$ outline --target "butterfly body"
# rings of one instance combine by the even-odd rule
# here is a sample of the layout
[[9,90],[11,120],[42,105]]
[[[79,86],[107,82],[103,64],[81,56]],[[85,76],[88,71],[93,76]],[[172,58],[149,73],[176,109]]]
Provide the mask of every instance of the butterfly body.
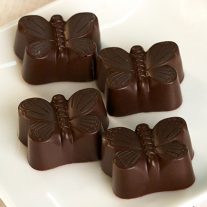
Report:
[[142,149],[147,157],[147,161],[150,163],[153,159],[156,159],[156,155],[154,142],[153,139],[153,135],[152,131],[147,124],[141,124],[136,127],[135,133],[137,134],[138,138],[140,141],[142,148]]
[[69,56],[68,54],[69,50],[67,46],[67,43],[64,32],[65,22],[62,17],[63,16],[57,15],[53,15],[55,16],[52,16],[50,21],[52,26],[54,35],[54,39],[53,41],[55,42],[57,49],[57,58],[56,60],[59,65],[62,61],[62,64],[67,64],[69,60]]
[[125,198],[129,198],[138,197],[150,193],[159,191],[174,190],[185,188],[192,184],[195,179],[192,167],[191,160],[193,156],[193,152],[186,124],[184,120],[178,117],[172,117],[161,121],[151,130],[147,124],[139,124],[136,128],[135,132],[129,129],[122,127],[109,129],[103,134],[102,155],[102,168],[104,172],[112,177],[112,184],[114,192],[120,197]]
[[149,105],[150,93],[150,87],[149,74],[146,67],[145,62],[146,54],[142,47],[140,46],[133,46],[130,51],[130,55],[132,59],[133,67],[132,67],[137,78],[137,102],[144,108]]
[[143,80],[141,79],[147,78],[148,75],[147,72],[145,64],[145,53],[142,47],[140,46],[133,46],[130,51],[130,54],[133,60],[133,67],[134,65],[133,69],[137,75],[138,80]]
[[20,103],[18,110],[19,112],[19,138],[22,143],[28,146],[28,161],[33,168],[40,170],[44,170],[56,167],[62,165],[75,162],[86,162],[100,159],[101,135],[102,130],[107,128],[108,124],[108,120],[105,108],[100,93],[95,89],[90,88],[88,89],[84,89],[77,92],[72,95],[67,101],[63,95],[55,95],[50,103],[40,98],[33,98],[27,99]]
[[72,144],[74,140],[73,139],[72,132],[70,124],[69,116],[68,111],[68,102],[65,98],[64,96],[60,95],[56,95],[52,98],[52,102],[51,102],[56,112],[56,115],[59,127],[61,131],[61,136],[62,140],[66,139],[70,139],[70,140]]
[[107,109],[110,115],[117,116],[123,116],[140,112],[173,110],[182,104],[182,98],[180,88],[180,82],[183,78],[182,63],[180,58],[178,46],[172,42],[163,42],[153,45],[146,53],[141,46],[133,46],[129,54],[121,48],[112,47],[101,50],[97,62],[97,84],[100,90],[104,92],[106,97]]
[[58,48],[59,51],[61,52],[63,48],[67,47],[66,46],[66,41],[64,33],[64,28],[65,22],[63,20],[62,16],[58,15],[53,15],[55,16],[52,16],[50,21],[54,31],[54,34]]
[[64,21],[61,15],[55,15],[51,17],[50,22],[41,17],[36,15],[32,15],[23,17],[19,20],[14,49],[16,54],[23,62],[23,67],[22,74],[24,79],[31,84],[40,84],[57,81],[89,81],[95,79],[95,59],[97,52],[97,48],[100,48],[100,36],[97,17],[91,13],[80,13],[72,16],[68,21]]

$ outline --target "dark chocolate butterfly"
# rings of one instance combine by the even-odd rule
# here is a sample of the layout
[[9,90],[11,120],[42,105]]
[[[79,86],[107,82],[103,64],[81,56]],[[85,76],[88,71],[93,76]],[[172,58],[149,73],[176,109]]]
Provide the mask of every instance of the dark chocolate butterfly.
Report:
[[141,46],[132,46],[130,53],[120,48],[114,47],[101,50],[97,62],[97,85],[102,92],[105,92],[107,109],[109,114],[113,116],[123,116],[140,112],[157,111],[166,111],[175,109],[181,105],[182,99],[180,88],[180,82],[183,78],[182,64],[177,44],[173,42],[163,42],[153,45],[146,53]]
[[122,198],[133,198],[156,192],[182,189],[191,186],[195,180],[192,164],[193,151],[186,123],[182,118],[176,117],[171,117],[158,122],[152,130],[147,124],[139,124],[136,128],[135,132],[129,129],[121,127],[109,129],[103,134],[102,151],[102,159],[101,163],[103,171],[112,177],[112,187],[115,194]]
[[113,158],[116,165],[122,168],[129,168],[133,166],[137,163],[141,156],[146,158],[147,165],[153,165],[161,159],[166,160],[170,160],[182,158],[184,156],[189,152],[192,159],[193,156],[193,152],[191,144],[189,140],[188,133],[185,141],[181,135],[181,134],[186,132],[186,123],[182,118],[174,117],[172,118],[165,119],[156,124],[154,128],[150,129],[147,124],[141,124],[137,126],[135,132],[131,130],[126,128],[120,127],[109,129],[105,132],[104,137],[107,146],[114,148],[115,153]]
[[42,17],[36,15],[24,16],[19,21],[15,41],[14,49],[17,56],[23,60],[22,77],[23,75],[24,80],[31,84],[41,84],[58,81],[78,81],[78,82],[95,80],[95,61],[97,53],[97,49],[100,49],[100,35],[98,21],[97,17],[91,13],[79,13],[74,15],[66,22],[62,18],[60,15],[54,15],[49,22]]
[[[102,125],[106,129],[108,124],[106,112],[104,108],[100,94],[97,90],[93,89],[84,89],[74,93],[68,101],[61,95],[55,95],[50,103],[44,99],[38,98],[33,98],[27,99],[20,103],[19,107],[20,127],[19,137],[21,141],[25,144],[27,144],[28,135],[32,139],[41,142],[45,142],[51,138],[56,139],[60,143],[69,138],[72,144],[76,139],[78,139],[85,134],[94,134],[99,133],[102,128]],[[99,107],[98,112],[97,107]]]
[[[27,52],[32,56],[39,58],[43,57],[49,54],[51,50],[55,50],[58,55],[59,53],[59,59],[63,55],[61,54],[66,53],[68,57],[70,54],[70,50],[75,52],[83,56],[87,54],[94,53],[96,47],[93,41],[86,36],[94,29],[94,25],[97,20],[94,14],[90,13],[80,13],[73,16],[65,23],[60,15],[54,15],[49,22],[41,16],[33,15],[26,16],[21,18],[19,22],[18,28],[25,36],[25,40],[27,43]],[[24,51],[21,51],[20,58],[23,59]]]
[[[183,79],[182,64],[179,55],[179,50],[177,45],[173,42],[161,42],[154,45],[145,53],[141,46],[132,46],[130,53],[120,48],[112,47],[103,49],[100,53],[99,57],[103,63],[105,71],[102,72],[106,74],[106,82],[108,85],[108,87],[115,88],[120,88],[125,87],[133,81],[138,78],[138,83],[142,88],[142,84],[146,83],[145,78],[151,78],[160,82],[164,82],[166,83],[174,81],[177,77],[177,72],[179,77],[180,81]],[[97,83],[102,91],[104,90],[104,85]],[[102,71],[99,71],[101,76]]]

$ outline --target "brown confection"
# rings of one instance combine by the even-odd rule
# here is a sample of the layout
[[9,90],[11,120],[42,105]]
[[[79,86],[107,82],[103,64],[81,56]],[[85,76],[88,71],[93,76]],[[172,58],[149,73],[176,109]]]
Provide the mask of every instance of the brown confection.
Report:
[[64,96],[60,95],[55,95],[50,103],[44,99],[38,98],[29,98],[20,103],[18,108],[19,116],[19,138],[22,143],[28,146],[28,160],[30,165],[37,170],[45,170],[69,163],[93,161],[100,159],[101,137],[102,130],[108,128],[108,120],[106,110],[103,103],[100,92],[95,89],[90,88],[88,89],[84,89],[77,92],[72,95],[69,100],[66,100]]
[[166,111],[175,109],[181,105],[182,99],[180,87],[180,83],[184,77],[179,49],[176,43],[172,42],[161,42],[153,45],[146,53],[141,46],[132,46],[130,53],[120,48],[115,47],[107,48],[101,50],[97,61],[97,84],[100,90],[105,93],[107,109],[109,114],[113,116],[123,116],[140,112],[159,111]]
[[66,23],[60,15],[54,15],[49,22],[41,16],[34,15],[24,16],[19,20],[16,35],[14,49],[16,54],[23,62],[22,75],[25,81],[31,84],[41,84],[58,81],[90,81],[95,79],[95,70],[97,50],[100,50],[100,35],[98,21],[97,17],[91,13],[79,13],[72,16]]
[[103,135],[102,152],[102,168],[104,172],[112,177],[112,185],[114,193],[121,198],[132,198],[155,192],[162,191],[176,190],[185,188],[193,184],[195,179],[191,161],[193,157],[193,151],[186,123],[182,118],[176,117],[168,118],[161,121],[151,130],[147,124],[139,124],[136,128],[135,132],[127,128],[121,127],[112,128],[105,131]]

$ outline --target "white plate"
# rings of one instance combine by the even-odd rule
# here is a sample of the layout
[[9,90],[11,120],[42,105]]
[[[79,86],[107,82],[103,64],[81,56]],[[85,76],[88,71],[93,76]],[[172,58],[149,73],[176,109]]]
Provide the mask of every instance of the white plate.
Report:
[[206,94],[207,88],[206,73],[207,47],[207,4],[205,0],[156,0],[119,0],[115,1],[107,0],[100,1],[92,0],[73,0],[69,1],[57,1],[34,12],[49,19],[52,14],[59,13],[66,19],[76,12],[89,11],[96,13],[100,23],[103,46],[120,46],[127,50],[134,44],[141,44],[147,49],[154,43],[159,41],[170,40],[177,42],[180,48],[185,72],[185,78],[182,84],[182,90],[184,102],[178,110],[159,113],[143,113],[121,118],[110,117],[110,126],[124,126],[134,129],[137,123],[146,122],[152,126],[163,118],[173,116],[181,116],[187,121],[195,153],[193,164],[197,181],[188,189],[177,191],[156,193],[139,198],[127,200],[118,198],[113,194],[111,186],[111,179],[102,172],[99,162],[66,165],[44,172],[36,171],[29,166],[26,156],[26,148],[18,141],[17,134],[18,125],[17,106],[23,100],[30,97],[42,97],[49,100],[55,93],[61,93],[68,97],[77,90],[88,87],[95,87],[95,83],[55,83],[38,86],[29,85],[23,81],[20,73],[21,69],[21,64],[14,54],[13,46],[17,20],[1,28],[0,33],[0,156],[0,196],[6,203],[10,207],[82,207],[107,207],[188,207],[199,206],[207,198],[207,160],[206,149],[207,141],[206,136],[207,98]]

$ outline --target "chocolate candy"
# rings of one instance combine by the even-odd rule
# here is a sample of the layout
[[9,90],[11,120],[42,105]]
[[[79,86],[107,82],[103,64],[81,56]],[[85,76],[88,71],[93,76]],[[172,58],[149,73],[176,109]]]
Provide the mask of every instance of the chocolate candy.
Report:
[[180,86],[180,82],[184,77],[179,49],[176,43],[172,42],[161,42],[154,45],[145,53],[141,46],[133,46],[129,54],[125,50],[116,47],[106,48],[100,51],[97,63],[97,84],[100,90],[105,93],[108,113],[113,116],[123,116],[140,112],[157,111],[166,111],[175,109],[181,105],[182,101]]
[[94,79],[95,75],[95,60],[97,52],[97,48],[100,49],[100,37],[98,21],[97,17],[91,13],[80,13],[73,15],[66,23],[60,15],[54,15],[49,22],[40,16],[32,15],[22,17],[19,21],[15,41],[14,50],[16,54],[23,62],[22,75],[25,81],[31,84],[40,84],[58,81],[90,81]]
[[182,118],[176,117],[168,118],[161,121],[151,130],[147,124],[139,124],[136,128],[135,132],[127,128],[121,127],[112,128],[105,131],[103,135],[102,154],[102,168],[104,172],[112,177],[112,184],[114,193],[121,198],[132,198],[159,191],[164,191],[182,189],[192,185],[195,179],[191,161],[193,157],[193,151],[186,123]]
[[86,162],[100,159],[101,137],[102,130],[108,128],[108,120],[106,110],[103,103],[100,92],[95,89],[90,88],[81,90],[73,94],[68,101],[61,95],[55,95],[50,103],[43,99],[39,98],[29,98],[20,103],[18,108],[19,116],[19,138],[22,143],[28,146],[28,160],[30,165],[34,168],[40,170],[45,170],[69,163],[78,162]]

